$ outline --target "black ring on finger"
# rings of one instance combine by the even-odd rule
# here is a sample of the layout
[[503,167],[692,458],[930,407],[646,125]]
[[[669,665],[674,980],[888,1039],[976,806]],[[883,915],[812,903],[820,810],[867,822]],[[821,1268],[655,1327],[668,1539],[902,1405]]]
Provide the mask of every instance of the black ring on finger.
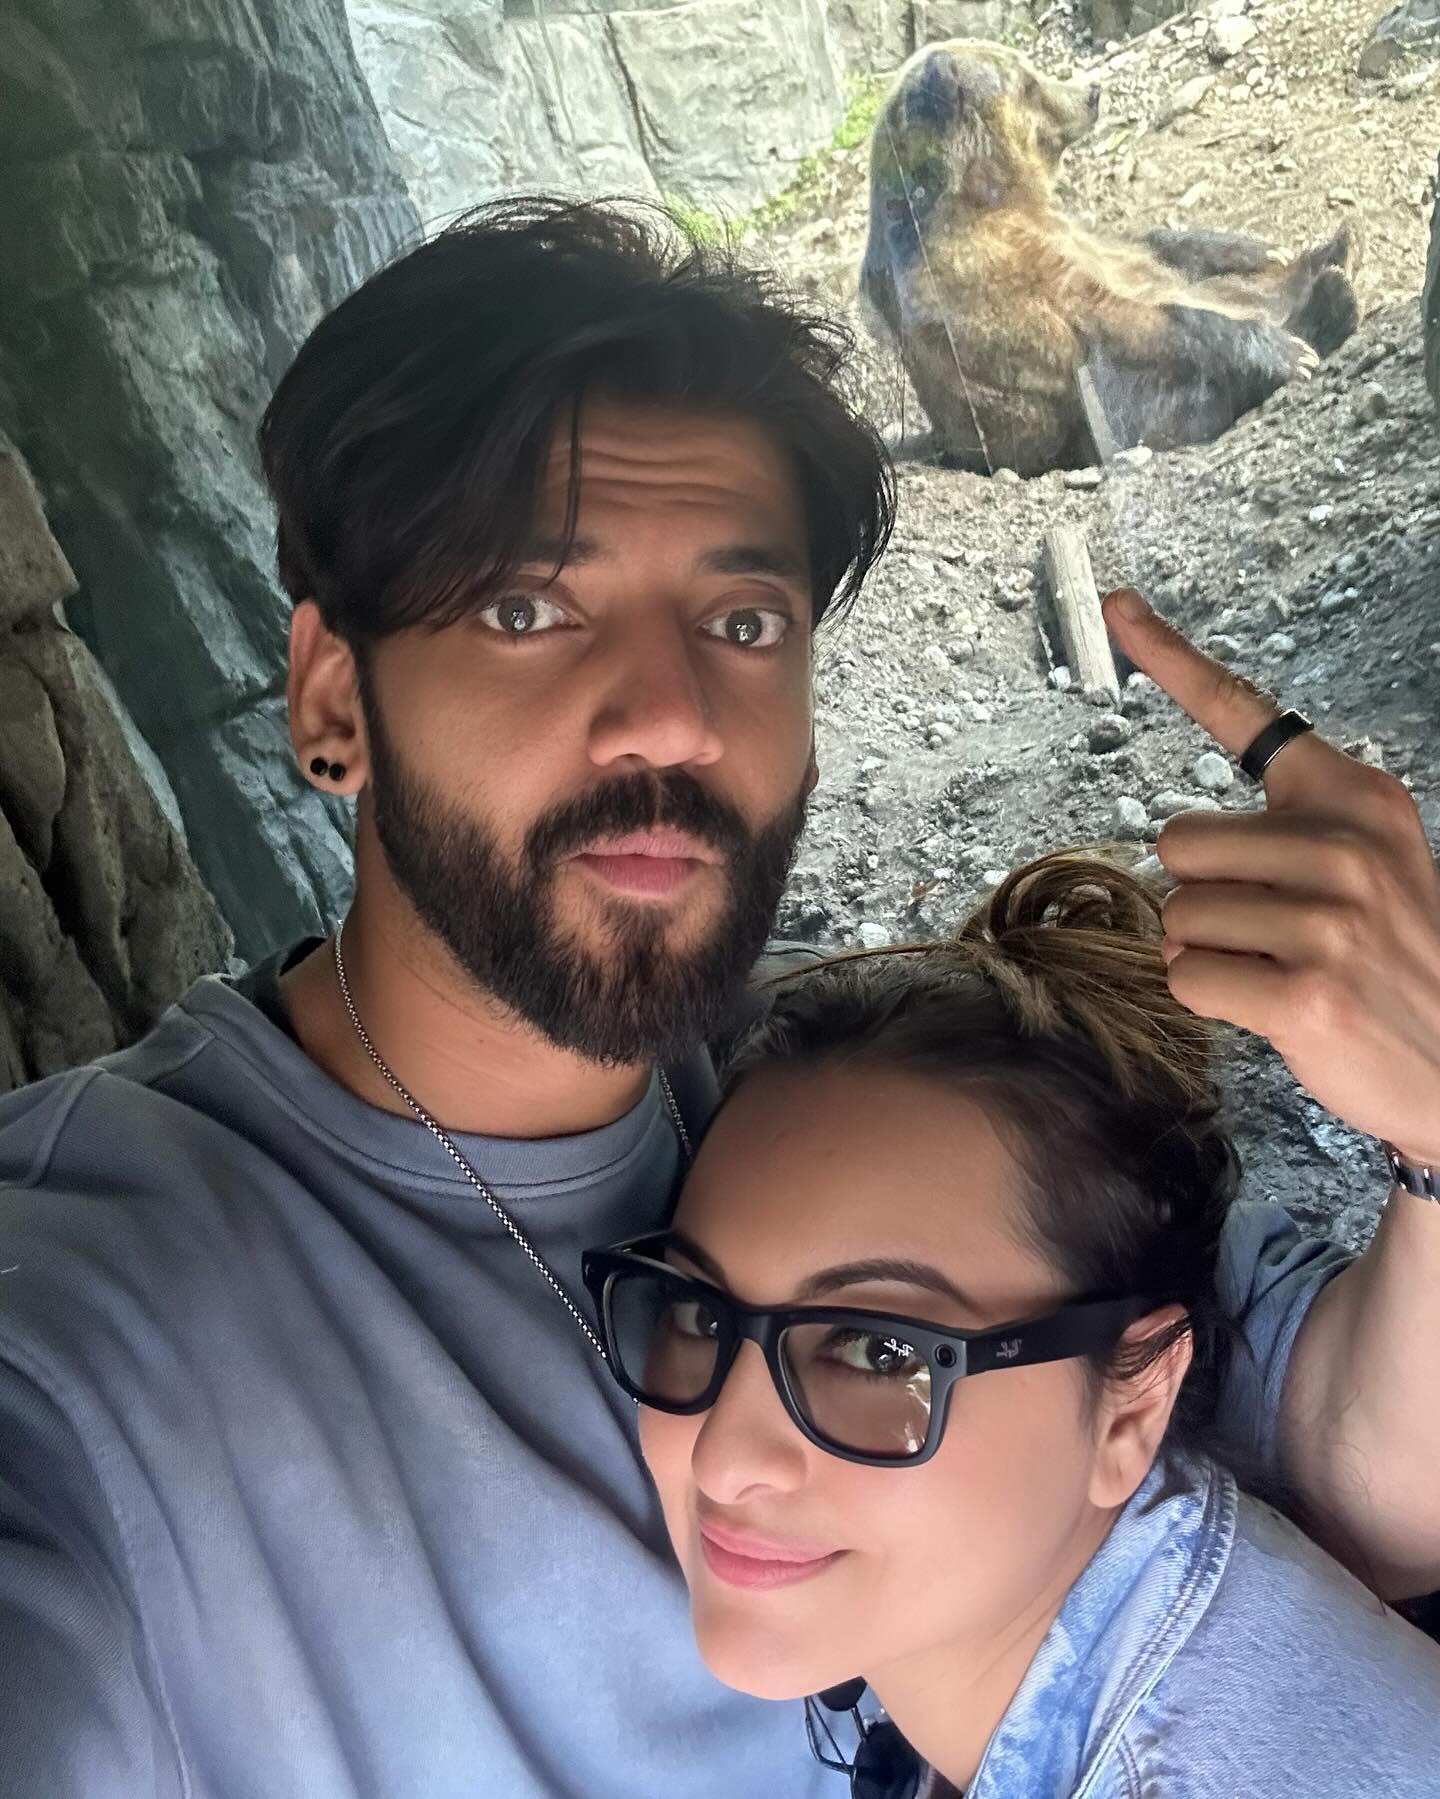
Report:
[[1313,722],[1296,710],[1290,709],[1281,713],[1259,732],[1240,757],[1240,766],[1243,772],[1257,783],[1262,782],[1265,771],[1278,753],[1295,738],[1313,729]]

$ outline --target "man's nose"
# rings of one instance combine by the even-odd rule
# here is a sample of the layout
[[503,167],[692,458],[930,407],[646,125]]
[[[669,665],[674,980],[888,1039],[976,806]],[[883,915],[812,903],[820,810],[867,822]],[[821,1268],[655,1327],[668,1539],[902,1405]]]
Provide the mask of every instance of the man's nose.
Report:
[[692,1453],[692,1470],[698,1489],[715,1504],[734,1505],[756,1494],[793,1491],[805,1482],[809,1446],[785,1411],[759,1347],[743,1342],[717,1401],[705,1416]]
[[642,765],[657,769],[705,765],[718,761],[723,747],[701,665],[704,650],[682,622],[633,629],[608,650],[590,730],[590,758],[597,766]]

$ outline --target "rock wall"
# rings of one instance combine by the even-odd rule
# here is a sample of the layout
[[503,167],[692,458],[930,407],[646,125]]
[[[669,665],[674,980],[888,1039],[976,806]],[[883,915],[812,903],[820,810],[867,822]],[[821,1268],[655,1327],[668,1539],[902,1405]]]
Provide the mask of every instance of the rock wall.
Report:
[[248,957],[333,918],[350,887],[345,815],[297,779],[282,721],[287,608],[272,581],[272,520],[253,451],[254,426],[274,382],[315,319],[419,229],[354,56],[341,0],[11,0],[0,17],[0,417],[34,470],[81,585],[70,613],[171,782],[195,859]]
[[1096,43],[1102,44],[1113,41],[1123,41],[1144,34],[1174,15],[1186,10],[1190,0],[1089,0],[1087,6],[1089,30]]
[[586,194],[621,192],[667,198],[734,218],[786,187],[803,158],[828,141],[843,115],[853,77],[893,69],[919,44],[941,37],[1022,35],[1037,14],[1037,0],[686,0],[667,5],[645,0],[348,0],[356,51],[427,227],[497,193],[535,187]]
[[1436,405],[1440,409],[1440,167],[1437,167],[1429,249],[1422,304],[1425,353],[1425,365],[1427,381]]
[[90,653],[58,617],[58,604],[74,590],[74,576],[49,530],[31,477],[12,445],[0,436],[0,1092],[105,1052],[137,1035],[196,976],[225,965],[231,938],[179,837],[169,824],[132,755]]

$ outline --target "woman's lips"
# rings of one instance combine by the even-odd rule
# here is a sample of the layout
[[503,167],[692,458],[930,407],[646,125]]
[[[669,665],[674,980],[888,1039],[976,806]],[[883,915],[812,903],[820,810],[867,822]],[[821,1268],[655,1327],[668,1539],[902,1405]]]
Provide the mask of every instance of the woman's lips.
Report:
[[651,830],[594,842],[572,859],[614,890],[634,897],[663,898],[672,893],[716,859],[713,853],[697,840],[674,830]]
[[829,1568],[846,1552],[779,1544],[750,1534],[733,1531],[711,1522],[699,1525],[700,1551],[710,1571],[725,1584],[746,1588],[771,1588],[793,1584],[813,1577]]

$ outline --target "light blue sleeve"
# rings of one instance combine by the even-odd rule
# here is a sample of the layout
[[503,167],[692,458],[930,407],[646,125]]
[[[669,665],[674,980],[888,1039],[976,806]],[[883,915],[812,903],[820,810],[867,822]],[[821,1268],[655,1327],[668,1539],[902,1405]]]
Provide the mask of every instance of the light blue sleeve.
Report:
[[1234,1356],[1221,1396],[1219,1422],[1227,1438],[1268,1473],[1275,1470],[1278,1418],[1284,1381],[1296,1337],[1313,1300],[1328,1281],[1354,1258],[1349,1251],[1332,1241],[1305,1235],[1286,1209],[1270,1203],[1239,1202],[1233,1206],[1222,1236],[1217,1271],[1217,1292],[1222,1307],[1238,1321],[1244,1341]]

